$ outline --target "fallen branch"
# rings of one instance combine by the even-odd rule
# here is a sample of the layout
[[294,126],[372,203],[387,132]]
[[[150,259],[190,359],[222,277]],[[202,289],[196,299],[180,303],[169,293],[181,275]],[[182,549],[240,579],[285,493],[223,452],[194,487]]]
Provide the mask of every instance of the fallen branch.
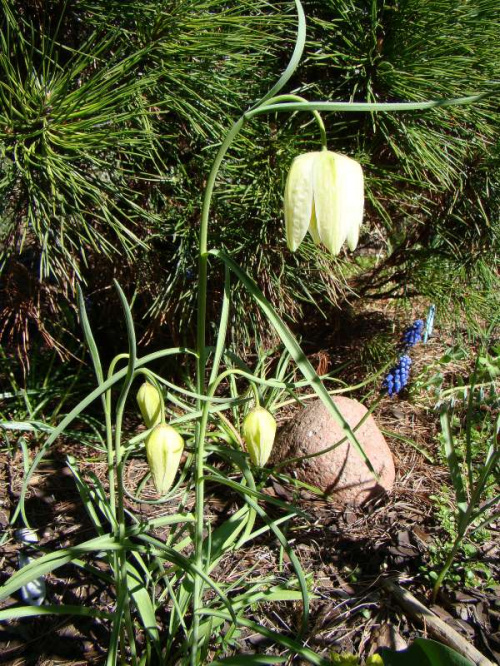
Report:
[[449,646],[468,659],[477,666],[494,666],[494,664],[489,660],[455,630],[449,626],[429,609],[415,598],[411,593],[403,589],[392,580],[388,579],[384,579],[381,583],[382,587],[392,595],[406,613],[418,622],[423,625],[428,633],[439,641]]

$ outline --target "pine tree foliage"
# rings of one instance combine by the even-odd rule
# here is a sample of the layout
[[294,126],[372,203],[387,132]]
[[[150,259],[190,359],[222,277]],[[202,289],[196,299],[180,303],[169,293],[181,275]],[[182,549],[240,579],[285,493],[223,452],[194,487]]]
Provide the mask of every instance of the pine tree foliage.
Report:
[[[136,313],[144,316],[151,335],[164,323],[179,340],[188,334],[195,306],[196,249],[202,190],[213,154],[232,121],[275,82],[293,46],[293,5],[262,0],[57,0],[42,4],[36,1],[2,0],[2,35],[0,39],[0,236],[2,261],[0,335],[29,336],[28,326],[12,316],[22,310],[29,321],[41,323],[49,302],[52,322],[72,303],[75,280],[86,283],[96,309],[102,306],[113,274],[137,294]],[[353,291],[373,298],[422,294],[443,304],[466,304],[470,311],[496,306],[499,227],[498,109],[493,95],[476,105],[400,114],[334,114],[325,116],[330,148],[357,158],[365,168],[368,205],[358,255],[333,259],[306,240],[294,256],[286,250],[281,210],[284,181],[293,156],[318,147],[316,125],[304,114],[259,117],[249,124],[231,151],[217,183],[211,238],[214,245],[226,247],[255,277],[282,314],[300,322],[307,307],[323,313]],[[294,80],[295,91],[316,99],[371,101],[419,100],[454,97],[488,89],[499,78],[500,46],[496,0],[305,0],[309,37],[305,60]],[[239,336],[249,340],[261,322],[242,292],[235,293],[232,325]],[[23,271],[30,275],[31,289],[22,294],[11,286]],[[44,320],[46,340],[59,337]],[[219,294],[213,280],[213,304],[217,308]]]

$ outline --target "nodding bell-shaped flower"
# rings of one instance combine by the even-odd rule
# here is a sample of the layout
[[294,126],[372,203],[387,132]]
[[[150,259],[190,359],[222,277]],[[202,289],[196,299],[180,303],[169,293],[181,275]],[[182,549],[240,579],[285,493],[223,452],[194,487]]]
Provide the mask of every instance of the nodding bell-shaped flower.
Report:
[[349,157],[329,151],[324,150],[319,152],[311,152],[296,157],[293,162],[286,183],[284,203],[287,244],[291,251],[296,251],[308,230],[316,244],[322,243],[332,254],[337,255],[346,240],[351,251],[357,246],[363,214],[364,198],[363,172],[360,164]]
[[146,381],[140,387],[136,397],[138,405],[147,428],[151,428],[159,424],[161,420],[161,397],[157,388],[150,383]]
[[184,441],[182,437],[172,426],[165,424],[160,424],[155,427],[147,438],[145,447],[148,462],[152,475],[154,484],[157,490],[160,495],[165,495],[172,485],[179,466],[184,448]]
[[267,462],[270,456],[274,442],[277,424],[274,418],[269,411],[261,407],[257,407],[250,411],[244,420],[242,429],[248,453],[253,464],[260,467],[264,466]]

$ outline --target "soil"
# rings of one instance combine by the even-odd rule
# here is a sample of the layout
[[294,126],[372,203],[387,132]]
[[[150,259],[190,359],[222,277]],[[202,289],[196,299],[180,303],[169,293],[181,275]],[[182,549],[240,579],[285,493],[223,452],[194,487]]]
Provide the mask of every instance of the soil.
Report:
[[[396,481],[392,492],[357,509],[342,507],[307,490],[299,490],[279,476],[269,478],[265,493],[299,507],[306,516],[294,518],[287,535],[306,573],[312,575],[314,596],[306,644],[320,654],[350,652],[364,659],[382,646],[403,647],[418,636],[426,636],[426,628],[415,624],[383,588],[380,581],[389,576],[430,607],[431,550],[447,538],[431,497],[449,484],[449,475],[437,456],[438,417],[434,412],[404,393],[398,398],[383,397],[373,414],[395,457]],[[89,539],[96,535],[66,464],[66,455],[74,455],[87,478],[91,473],[106,484],[106,465],[104,455],[71,439],[60,442],[43,461],[31,482],[25,511],[40,538],[39,547],[44,553]],[[15,666],[23,664],[50,665],[105,664],[110,629],[105,621],[52,615],[0,624],[0,664]],[[500,663],[500,602],[497,589],[462,581],[447,583],[432,609],[494,663]],[[7,523],[19,496],[23,471],[22,452],[14,448],[0,450],[0,531],[7,530],[8,538],[0,548],[0,583],[4,583],[17,568],[19,547]],[[51,604],[60,603],[91,606],[112,612],[115,601],[107,588],[81,568],[66,565],[46,576],[47,596]],[[292,566],[273,537],[264,537],[242,551],[225,557],[214,574],[215,580],[228,581],[258,562],[258,576],[291,577]],[[362,358],[356,366],[356,353],[360,339],[352,322],[348,341],[342,339],[342,332],[336,332],[335,344],[327,339],[310,351],[314,363],[333,366],[349,352],[354,361],[346,373],[350,385],[363,380]],[[250,615],[270,628],[296,636],[300,615],[298,603],[282,603],[249,610]],[[209,484],[207,488],[207,513],[214,524],[235,510],[235,497],[228,491]],[[480,544],[477,556],[498,582],[499,566],[498,522],[491,527],[491,537]],[[433,340],[415,350],[414,359],[417,369],[440,355],[444,343]],[[239,639],[239,652],[264,652],[270,644],[259,635],[243,632]],[[128,461],[126,483],[132,487],[148,471],[145,459],[133,458]],[[130,507],[144,517],[163,514],[169,507],[143,504]],[[292,407],[280,411],[280,425],[284,425],[294,413]],[[18,595],[0,602],[0,609],[19,603]],[[27,438],[31,456],[41,442]],[[272,516],[279,513],[270,503],[266,508]],[[102,560],[94,558],[94,566],[104,567]],[[148,485],[144,491],[154,497],[153,489]],[[359,329],[370,331],[366,320]]]

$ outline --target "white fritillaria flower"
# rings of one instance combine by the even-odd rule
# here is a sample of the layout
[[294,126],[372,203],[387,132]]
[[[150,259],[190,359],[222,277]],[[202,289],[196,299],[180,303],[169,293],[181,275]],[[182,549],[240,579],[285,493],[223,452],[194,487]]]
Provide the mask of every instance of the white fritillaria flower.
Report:
[[319,152],[312,152],[301,155],[294,159],[286,183],[284,203],[287,244],[291,251],[296,251],[308,230],[316,244],[322,243],[332,254],[337,255],[346,239],[350,250],[356,249],[363,215],[364,199],[363,172],[360,164],[349,157],[329,151],[324,150]]

